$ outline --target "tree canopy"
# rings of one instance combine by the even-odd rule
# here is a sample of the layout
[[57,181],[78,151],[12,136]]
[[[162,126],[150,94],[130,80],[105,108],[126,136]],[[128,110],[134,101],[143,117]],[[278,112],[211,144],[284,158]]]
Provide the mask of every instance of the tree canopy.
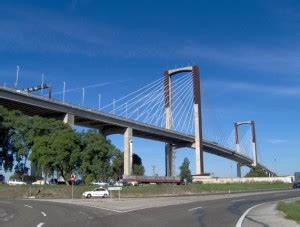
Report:
[[[43,118],[38,116],[30,117],[18,111],[12,111],[0,106],[0,166],[3,166],[5,171],[10,171],[15,170],[15,175],[22,176],[28,172],[27,162],[28,158],[38,170],[43,172],[47,175],[52,175],[55,171],[67,182],[72,173],[78,173],[88,182],[95,180],[106,180],[110,178],[121,179],[123,172],[123,153],[120,151],[101,135],[97,131],[93,130],[82,132],[78,132],[62,122],[54,119]],[[133,173],[137,175],[144,175],[144,170],[141,158],[135,154],[133,156]]]
[[268,177],[268,175],[261,167],[257,166],[255,167],[254,167],[244,176],[247,177]]
[[[124,168],[123,165],[124,161],[123,157],[124,153],[120,153],[116,155],[113,161],[112,166],[115,178],[120,179],[122,178]],[[142,164],[142,159],[137,154],[133,153],[132,160],[132,174],[138,176],[143,176],[145,172],[144,166]]]
[[186,157],[185,157],[181,166],[180,167],[180,176],[181,180],[182,180],[186,179],[188,183],[189,182],[192,182],[192,177],[191,172],[189,168],[190,162],[188,158]]

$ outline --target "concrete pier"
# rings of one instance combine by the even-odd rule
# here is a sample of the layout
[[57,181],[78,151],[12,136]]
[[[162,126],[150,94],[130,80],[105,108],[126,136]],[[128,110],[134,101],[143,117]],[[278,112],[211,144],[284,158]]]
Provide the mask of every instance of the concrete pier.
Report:
[[132,148],[133,144],[132,143],[133,132],[132,128],[127,128],[124,133],[124,175],[127,176],[131,176],[132,174]]

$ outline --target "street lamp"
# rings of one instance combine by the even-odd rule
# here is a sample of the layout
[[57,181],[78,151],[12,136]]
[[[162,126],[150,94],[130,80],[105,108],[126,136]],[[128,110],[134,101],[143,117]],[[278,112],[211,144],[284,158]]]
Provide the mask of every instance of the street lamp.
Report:
[[274,162],[275,169],[274,167],[275,170],[276,171],[274,171],[277,176],[277,174],[276,161],[277,161],[275,157]]

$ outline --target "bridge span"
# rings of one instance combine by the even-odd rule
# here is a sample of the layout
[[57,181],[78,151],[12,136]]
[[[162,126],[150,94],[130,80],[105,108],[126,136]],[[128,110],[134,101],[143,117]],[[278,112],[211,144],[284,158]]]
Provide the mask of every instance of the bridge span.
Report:
[[[25,114],[32,116],[37,115],[42,117],[59,119],[70,125],[76,125],[96,129],[105,136],[113,134],[124,134],[124,175],[130,175],[131,171],[130,146],[132,146],[132,137],[138,137],[163,142],[171,144],[178,148],[185,147],[189,147],[194,148],[195,142],[195,137],[192,135],[188,135],[175,131],[143,123],[126,118],[117,116],[113,114],[102,112],[96,110],[74,105],[60,101],[24,92],[20,90],[0,86],[0,105],[10,109],[22,111]],[[204,151],[216,155],[235,161],[240,164],[252,168],[253,166],[253,160],[246,156],[233,150],[221,146],[215,142],[203,140],[202,142]],[[275,173],[260,163],[256,164],[263,168],[269,175],[273,176],[277,175]]]

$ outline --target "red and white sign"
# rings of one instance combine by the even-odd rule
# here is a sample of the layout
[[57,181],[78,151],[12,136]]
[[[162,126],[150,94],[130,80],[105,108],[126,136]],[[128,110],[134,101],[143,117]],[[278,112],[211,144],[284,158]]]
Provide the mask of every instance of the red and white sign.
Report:
[[71,175],[70,180],[74,182],[75,180],[75,175]]

